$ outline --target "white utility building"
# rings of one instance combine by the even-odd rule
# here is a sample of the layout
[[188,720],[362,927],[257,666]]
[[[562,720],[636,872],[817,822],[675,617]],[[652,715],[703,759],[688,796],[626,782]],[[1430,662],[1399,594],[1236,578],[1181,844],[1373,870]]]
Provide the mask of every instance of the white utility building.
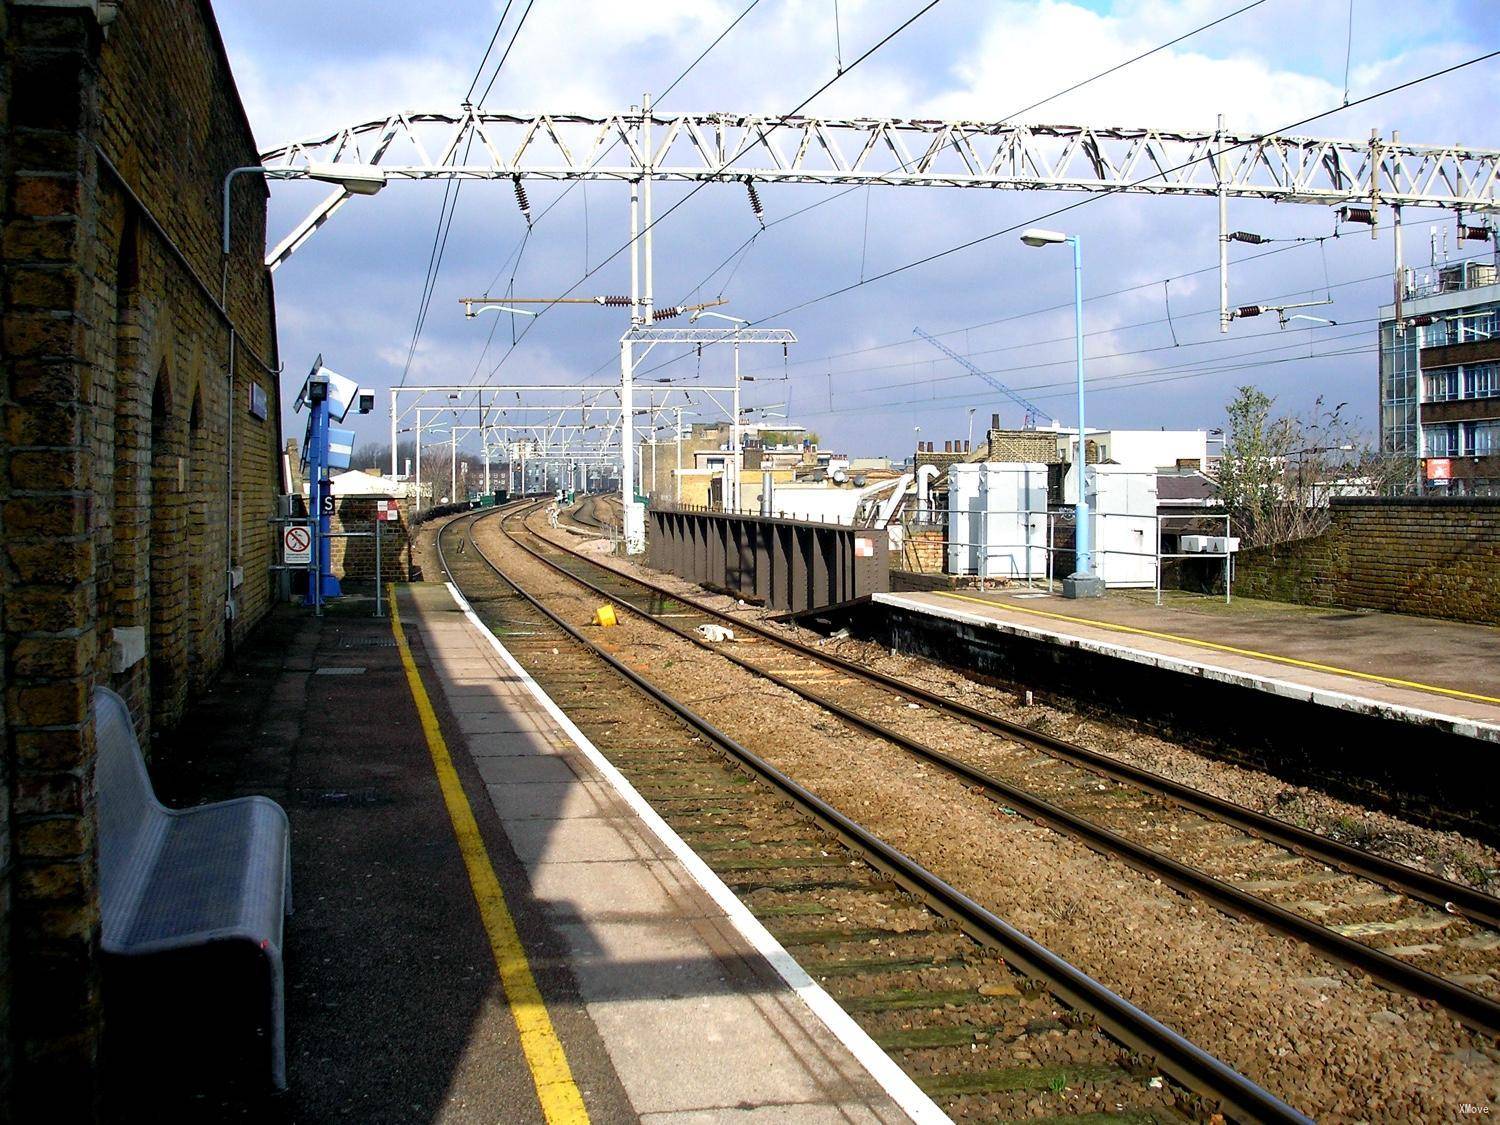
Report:
[[948,470],[948,573],[988,578],[1025,580],[1046,577],[1048,540],[1047,465],[1034,462],[979,462],[953,464]]
[[1158,544],[1157,499],[1157,471],[1153,468],[1143,469],[1124,465],[1090,464],[1087,471],[1087,491],[1094,570],[1107,587],[1151,587],[1155,586]]

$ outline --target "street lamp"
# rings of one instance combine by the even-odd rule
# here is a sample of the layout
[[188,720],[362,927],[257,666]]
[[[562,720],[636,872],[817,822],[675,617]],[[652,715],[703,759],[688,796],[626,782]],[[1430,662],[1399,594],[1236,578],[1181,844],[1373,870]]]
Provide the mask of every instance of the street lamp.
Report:
[[738,511],[740,507],[741,489],[740,416],[740,344],[738,328],[750,324],[748,320],[699,308],[691,314],[690,323],[695,322],[701,317],[711,317],[731,322],[737,326],[733,349],[733,365],[734,371],[731,434],[731,461],[733,468],[733,510]]
[[[309,162],[306,168],[307,178],[337,185],[350,194],[368,196],[376,194],[387,184],[385,171],[374,165],[327,162]],[[227,258],[230,252],[230,194],[233,181],[236,176],[249,173],[276,173],[285,171],[261,166],[241,166],[228,171],[223,182],[222,254]]]
[[1066,243],[1073,246],[1075,293],[1075,326],[1078,439],[1076,459],[1077,473],[1077,497],[1075,505],[1075,571],[1063,580],[1063,596],[1067,598],[1098,597],[1104,593],[1104,583],[1094,572],[1090,540],[1089,509],[1086,490],[1086,445],[1084,375],[1084,340],[1082,314],[1081,240],[1079,236],[1038,228],[1029,228],[1021,233],[1021,241],[1030,248]]

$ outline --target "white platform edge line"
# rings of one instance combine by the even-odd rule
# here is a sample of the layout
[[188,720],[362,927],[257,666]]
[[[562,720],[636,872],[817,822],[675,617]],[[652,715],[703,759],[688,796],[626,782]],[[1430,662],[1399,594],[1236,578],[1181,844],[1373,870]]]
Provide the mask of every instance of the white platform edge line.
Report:
[[451,581],[445,585],[458,606],[537,701],[697,883],[711,897],[745,940],[773,966],[778,975],[865,1069],[901,1110],[920,1125],[952,1122],[932,1100],[808,974],[716,874],[652,808],[627,779],[582,732],[483,623]]
[[[1193,662],[1174,655],[1130,647],[1125,644],[1071,634],[1043,626],[992,617],[954,607],[904,599],[900,594],[876,594],[871,598],[878,603],[1039,638],[1057,640],[1082,649],[1107,655],[1117,654],[1133,662],[1161,666],[1190,675],[1214,674],[1212,678],[1291,698],[1301,699],[1346,710],[1389,713],[1405,721],[1444,725],[1459,733],[1487,741],[1500,742],[1500,725],[1448,713],[1429,711],[1415,706],[1374,699],[1205,662]],[[1107,630],[1107,624],[1096,626]]]

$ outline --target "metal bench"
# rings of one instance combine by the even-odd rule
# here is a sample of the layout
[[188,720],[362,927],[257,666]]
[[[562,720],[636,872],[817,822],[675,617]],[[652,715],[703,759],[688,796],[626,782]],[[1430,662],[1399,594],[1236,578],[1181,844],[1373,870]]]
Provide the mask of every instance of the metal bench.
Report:
[[126,703],[117,693],[95,687],[92,700],[97,744],[98,843],[103,953],[112,958],[157,958],[239,944],[258,951],[266,973],[265,1008],[272,1082],[278,1090],[286,1088],[282,946],[284,917],[291,912],[289,824],[284,809],[267,797],[251,796],[183,810],[168,809],[156,799]]

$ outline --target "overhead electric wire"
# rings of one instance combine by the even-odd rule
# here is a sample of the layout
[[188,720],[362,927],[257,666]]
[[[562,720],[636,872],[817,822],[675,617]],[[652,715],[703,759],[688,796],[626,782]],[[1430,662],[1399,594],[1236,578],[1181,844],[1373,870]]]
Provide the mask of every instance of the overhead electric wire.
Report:
[[[834,359],[911,346],[913,337],[906,335],[898,339],[883,343],[797,360],[789,360],[778,366],[783,368],[816,365],[822,368]],[[1073,307],[1073,300],[1010,314],[990,320],[943,330],[931,334],[940,338],[1039,316]],[[1177,274],[1111,290],[1104,293],[1088,295],[1084,299],[1086,303],[1104,300],[1217,270],[1219,265],[1215,264]],[[1236,260],[1236,264],[1244,264],[1285,252],[1319,240],[1298,241],[1272,250],[1249,255]],[[642,372],[646,376],[679,361],[684,357],[679,355],[668,358]],[[1154,323],[1166,323],[1166,317],[1161,319],[1117,328],[1091,331],[1086,336],[1108,331],[1121,331],[1131,327],[1139,327]],[[759,371],[773,370],[776,364],[760,367],[744,368],[746,374],[754,374]],[[1189,314],[1175,314],[1178,319],[1190,316],[1203,315],[1202,311]],[[1358,280],[1367,281],[1386,276],[1382,273]],[[894,368],[907,366],[906,361],[887,365]],[[968,355],[981,354],[1008,349],[990,349]],[[881,368],[862,368],[858,369],[844,369],[843,373],[853,370],[877,370]],[[1280,296],[1289,296],[1305,291],[1300,289]],[[1060,342],[1060,339],[1036,342]],[[595,374],[602,370],[602,366],[595,369]],[[816,374],[821,377],[823,373],[820,369]],[[1032,346],[1025,344],[1012,347]],[[1356,282],[1341,282],[1340,285]],[[1218,312],[1217,308],[1208,311]]]
[[874,283],[985,243],[1002,236],[1113,196],[1247,145],[1259,143],[1279,134],[1284,134],[1317,120],[1444,76],[1500,56],[1500,50],[1495,50],[1394,85],[1347,103],[1332,107],[1282,126],[1230,144],[1223,149],[1192,158],[1174,166],[1160,169],[1129,184],[1103,189],[1086,197],[885,271],[866,280],[850,284],[753,320],[751,324],[761,324],[768,320],[781,317]]
[[[452,224],[461,182],[449,180],[446,184],[428,263],[417,318],[398,386],[404,386],[416,353],[427,316],[446,247],[448,234]],[[507,0],[488,45],[465,96],[466,106],[475,89],[507,19],[513,0]],[[487,95],[520,30],[519,23],[485,91]]]
[[1008,121],[1061,97],[1065,96],[1147,58],[1217,26],[1263,4],[1267,0],[1253,0],[1243,6],[1108,68],[1029,105],[1006,115],[1001,120]]
[[665,100],[681,81],[719,45],[760,2],[760,0],[752,0],[735,18],[656,98],[657,104]]
[[[753,0],[710,42],[708,46],[673,79],[657,99],[658,106],[757,6],[762,0]],[[586,183],[581,179],[575,179],[541,211],[528,230],[527,235],[580,184]],[[509,255],[484,291],[487,296],[512,258],[516,258],[519,269],[519,254],[524,250],[525,240],[524,236],[517,249]],[[492,376],[504,362],[530,329],[530,324],[513,340],[510,348],[491,371]],[[470,383],[477,376],[489,349],[492,332],[479,356]],[[619,143],[618,138],[595,158],[589,168],[597,166]],[[578,284],[592,274],[586,255],[584,276]],[[553,306],[549,305],[536,315],[540,316]]]
[[[1264,357],[1287,351],[1300,351],[1309,347],[1310,341],[1298,341],[1271,348],[1255,348],[1233,354],[1211,363],[1184,363],[1161,367],[1139,368],[1086,376],[1084,384],[1097,390],[1116,390],[1149,383],[1174,381],[1289,362],[1297,362],[1359,354],[1368,350],[1371,345],[1367,344],[1323,352],[1311,350],[1307,354],[1269,360]],[[968,393],[888,400],[859,408],[864,411],[878,413],[898,407],[924,406],[954,402],[972,403],[975,397]],[[1077,381],[1070,378],[1052,382],[1013,388],[1034,398],[1068,397],[1073,393]],[[1323,338],[1327,342],[1335,342],[1367,336],[1368,328],[1357,332],[1343,333]],[[848,390],[846,394],[877,393],[889,388],[878,386]],[[845,412],[849,407],[842,406],[837,410],[812,412],[807,415],[813,417]],[[1373,317],[1364,321],[1345,322],[1354,325],[1376,323]],[[1250,339],[1279,335],[1277,331],[1258,334]],[[1139,378],[1141,382],[1124,384],[1118,380]],[[1313,329],[1293,329],[1297,332],[1307,332]]]
[[[490,79],[477,104],[482,107],[508,58],[528,17],[530,12],[534,6],[536,0],[528,0],[527,7],[522,13],[513,32],[505,50],[491,75]],[[507,0],[507,12],[510,6],[510,0]]]
[[[1252,0],[1252,2],[1183,33],[1169,40],[1021,108],[1004,115],[999,120],[1008,121],[1130,66],[1161,51],[1190,39],[1266,2],[1266,0]],[[772,226],[838,200],[865,185],[854,185],[766,225]],[[687,291],[693,294],[739,252],[739,247],[700,283]],[[957,140],[949,140],[937,152],[953,147]],[[860,275],[863,281],[863,268]]]
[[464,98],[464,103],[469,104],[475,88],[503,27],[505,19],[510,7],[510,0],[507,3],[500,17],[484,54]]
[[[721,168],[727,167],[742,154],[786,123],[809,104],[939,4],[942,0],[929,0],[919,10],[874,44],[837,74],[825,82],[786,113],[782,114],[769,128],[761,131],[721,164]],[[644,236],[690,200],[712,181],[702,179],[682,197],[602,260],[566,289],[559,297],[549,301],[523,330],[515,345],[505,353],[490,372],[492,377],[544,313],[555,307],[561,297],[567,297],[597,272],[631,247]]]
[[[1220,310],[1215,306],[1172,314],[1172,318],[1165,317],[1091,329],[1084,333],[1085,337],[1106,336],[1168,323],[1170,319],[1181,320],[1217,314]],[[1274,308],[1274,302],[1311,293],[1360,285],[1390,278],[1388,270],[1310,288],[1301,288],[1266,297],[1259,304],[1269,310]],[[1008,344],[964,353],[967,359],[1059,343],[1070,343],[1076,338],[1071,332],[1064,336]],[[1121,354],[1137,354],[1148,351],[1194,348],[1232,342],[1235,338],[1216,334],[1208,339],[1177,343],[1124,353],[1107,353],[1103,355],[1086,355],[1086,361]],[[886,364],[832,370],[833,375],[865,374],[908,367],[911,361],[899,361]],[[763,367],[743,369],[745,374],[778,370],[783,365],[768,365]],[[986,374],[1000,374],[1022,368],[1009,367],[990,369]],[[1491,255],[1481,254],[1453,262],[1488,259]],[[942,357],[935,356],[919,361],[926,363],[942,363]],[[966,375],[938,377],[935,381],[970,377]],[[809,373],[809,378],[823,377],[823,371]],[[909,336],[901,345],[908,346],[914,343]],[[1056,363],[1074,363],[1071,356]],[[945,335],[952,335],[964,329],[949,330]]]

